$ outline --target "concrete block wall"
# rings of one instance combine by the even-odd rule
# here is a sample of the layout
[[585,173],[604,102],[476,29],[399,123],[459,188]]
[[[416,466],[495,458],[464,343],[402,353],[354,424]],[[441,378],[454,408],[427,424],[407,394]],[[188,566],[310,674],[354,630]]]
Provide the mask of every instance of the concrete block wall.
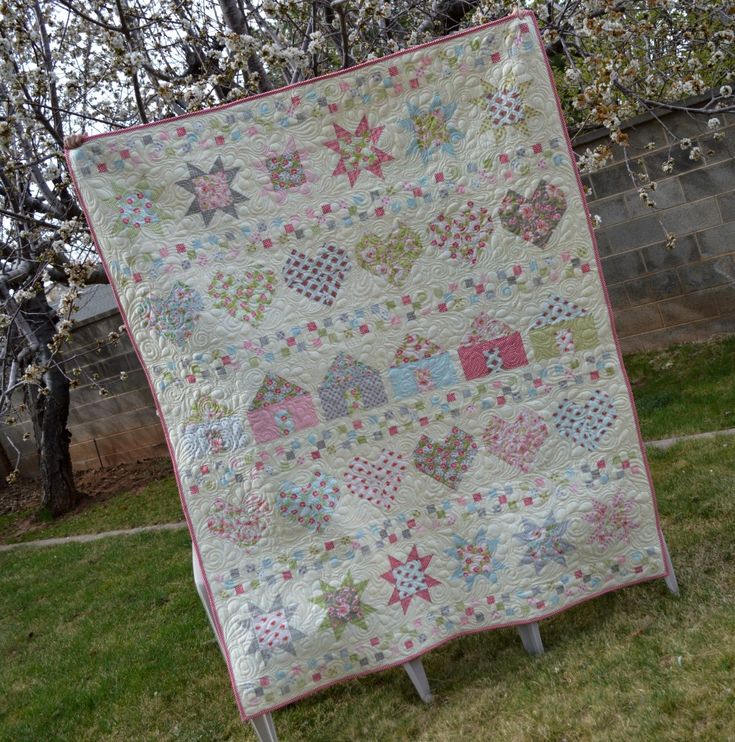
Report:
[[[678,112],[659,116],[638,118],[626,131],[630,138],[626,161],[623,147],[613,146],[615,162],[582,178],[588,191],[589,210],[603,220],[596,234],[603,268],[623,352],[663,348],[674,343],[705,340],[715,335],[735,333],[735,117],[719,114],[720,128],[708,129],[707,118]],[[658,186],[650,195],[657,207],[647,207],[638,195],[639,182],[630,175],[644,173]],[[607,141],[597,132],[576,139],[574,148],[581,153]],[[682,149],[678,141],[686,136],[704,153],[701,160],[690,159],[690,150]],[[675,169],[669,175],[662,170],[663,163],[671,157]],[[667,234],[676,235],[674,247],[667,246]]]
[[[105,340],[110,332],[117,331],[122,321],[117,309],[79,323],[75,331],[72,345],[65,351],[68,374],[75,366],[80,368],[79,387],[71,391],[70,413],[68,425],[71,435],[70,453],[76,470],[90,469],[168,455],[165,438],[145,376],[128,337],[123,332],[117,345],[105,344],[98,350],[98,340]],[[14,464],[17,456],[14,445],[21,454],[20,472],[25,476],[36,476],[38,469],[31,424],[26,420],[11,426],[3,426],[3,446]],[[31,432],[30,440],[22,441],[25,432]],[[100,395],[100,387],[109,391],[106,396]],[[90,381],[95,373],[99,376],[96,382]],[[122,371],[128,375],[124,381],[121,377]]]

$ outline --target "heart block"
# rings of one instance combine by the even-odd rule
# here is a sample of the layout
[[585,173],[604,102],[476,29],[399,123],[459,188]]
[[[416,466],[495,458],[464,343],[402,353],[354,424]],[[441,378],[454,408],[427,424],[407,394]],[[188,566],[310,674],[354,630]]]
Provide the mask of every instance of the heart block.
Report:
[[344,249],[331,245],[327,245],[313,258],[295,250],[291,251],[282,271],[286,285],[309,299],[328,306],[332,305],[351,268],[351,264],[348,254]]
[[348,489],[357,496],[377,506],[389,511],[395,499],[395,495],[401,482],[406,466],[404,459],[400,454],[384,449],[376,461],[372,462],[358,456],[354,457],[348,466],[349,470],[344,476]]
[[499,458],[524,472],[529,472],[539,450],[548,436],[548,429],[542,418],[531,410],[522,410],[513,421],[509,422],[495,415],[491,416],[490,421],[484,432],[483,441],[488,450]]
[[301,486],[287,481],[282,483],[278,496],[279,512],[285,517],[295,520],[301,525],[317,533],[329,523],[339,500],[340,493],[337,480],[331,476],[315,471],[309,484]]
[[419,234],[401,224],[398,229],[391,233],[387,237],[375,234],[365,235],[356,246],[357,262],[360,267],[377,276],[381,277],[393,286],[401,286],[407,278],[412,267],[421,255],[424,249]]
[[529,199],[510,189],[502,201],[499,212],[500,222],[505,229],[540,248],[546,247],[553,231],[561,220],[567,207],[567,201],[564,192],[559,188],[542,180]]
[[224,310],[233,317],[240,319],[251,324],[256,324],[262,320],[266,307],[271,303],[276,281],[276,275],[272,270],[256,270],[246,271],[242,277],[220,271],[215,274],[210,283],[207,292],[214,300],[214,306]]
[[449,435],[440,443],[433,441],[426,435],[422,435],[413,453],[414,464],[418,470],[444,484],[452,489],[456,489],[464,475],[469,469],[477,453],[477,445],[472,436],[457,427],[453,427]]
[[553,416],[555,425],[560,434],[571,439],[575,443],[590,451],[594,451],[598,448],[601,437],[611,428],[617,418],[615,408],[608,394],[596,389],[584,406],[566,399],[561,402]]

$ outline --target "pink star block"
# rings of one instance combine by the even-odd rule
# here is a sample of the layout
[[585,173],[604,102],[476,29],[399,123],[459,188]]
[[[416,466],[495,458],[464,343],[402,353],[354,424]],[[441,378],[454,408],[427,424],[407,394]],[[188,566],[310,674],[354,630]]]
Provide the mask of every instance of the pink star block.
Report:
[[432,555],[419,556],[417,546],[414,545],[408,555],[407,559],[402,562],[389,555],[388,557],[391,569],[380,576],[393,585],[394,589],[387,605],[400,603],[405,615],[413,598],[417,596],[431,603],[430,588],[440,584],[440,582],[426,573],[425,571],[432,559]]
[[382,179],[383,179],[382,164],[394,160],[392,156],[378,148],[377,144],[385,127],[380,126],[371,129],[367,121],[367,117],[363,116],[358,126],[353,134],[337,124],[332,124],[337,138],[324,144],[340,156],[339,162],[332,175],[347,175],[350,185],[354,186],[361,171],[365,170]]

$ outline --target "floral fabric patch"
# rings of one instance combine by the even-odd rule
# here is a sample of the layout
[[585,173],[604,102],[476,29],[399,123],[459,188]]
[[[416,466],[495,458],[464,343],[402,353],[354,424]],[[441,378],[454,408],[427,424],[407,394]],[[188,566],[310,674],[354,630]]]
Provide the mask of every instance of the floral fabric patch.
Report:
[[184,346],[191,337],[198,319],[204,308],[202,297],[198,291],[181,281],[176,281],[165,298],[161,298],[152,293],[143,306],[144,326],[153,330],[163,337],[179,346]]
[[336,640],[341,639],[344,632],[350,625],[366,631],[368,627],[366,618],[377,610],[363,601],[363,594],[370,581],[355,582],[349,571],[338,587],[333,587],[322,581],[320,583],[321,595],[310,600],[325,610],[326,614],[321,627],[332,631]]
[[494,228],[490,214],[489,209],[483,206],[478,206],[472,201],[468,201],[466,205],[457,216],[451,217],[443,213],[438,216],[437,220],[431,223],[429,228],[432,246],[438,249],[441,255],[459,263],[465,263],[471,266],[476,266],[481,254],[487,247]]
[[390,234],[387,239],[377,235],[367,235],[360,240],[356,247],[358,265],[369,272],[384,279],[392,286],[401,286],[407,279],[411,268],[423,252],[423,247],[418,233],[404,226],[400,226],[397,230]]
[[499,212],[500,222],[505,229],[540,248],[545,248],[554,231],[561,220],[567,208],[567,201],[564,192],[557,186],[542,180],[528,199],[511,189],[504,197]]
[[548,436],[548,429],[543,419],[531,410],[524,409],[511,421],[507,421],[495,415],[492,416],[483,436],[483,442],[489,451],[503,460],[522,471],[527,472],[531,470],[539,450],[544,443]]
[[457,489],[462,478],[469,469],[477,453],[477,445],[472,436],[454,426],[449,435],[440,443],[433,441],[426,435],[421,436],[413,454],[414,464],[419,471],[437,480],[452,489]]
[[276,276],[274,272],[266,269],[246,271],[241,278],[233,274],[218,271],[213,277],[207,290],[209,296],[214,299],[213,306],[224,310],[231,316],[252,324],[257,324],[263,319],[267,306],[271,303],[276,283]]
[[315,471],[309,483],[302,486],[287,481],[282,484],[278,495],[279,511],[284,517],[294,520],[300,525],[317,532],[328,526],[338,502],[340,495],[338,483],[334,477]]

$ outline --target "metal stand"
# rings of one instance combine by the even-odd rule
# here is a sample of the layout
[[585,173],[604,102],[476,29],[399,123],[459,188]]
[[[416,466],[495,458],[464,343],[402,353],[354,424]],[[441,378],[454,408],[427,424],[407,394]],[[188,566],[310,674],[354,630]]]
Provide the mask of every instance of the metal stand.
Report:
[[517,627],[524,649],[532,656],[539,656],[544,653],[544,649],[540,633],[538,622],[522,625]]
[[[430,703],[433,699],[427,678],[420,658],[402,664],[423,702]],[[216,638],[220,650],[224,657],[224,649],[220,643],[207,595],[204,579],[196,553],[192,550],[193,575],[196,588],[205,609],[206,614]],[[259,742],[279,742],[271,714],[267,713],[250,720]]]
[[421,659],[416,659],[405,663],[402,666],[408,675],[420,697],[423,702],[429,704],[433,698]]
[[663,547],[663,555],[664,561],[668,568],[669,573],[665,580],[665,582],[668,588],[673,595],[678,596],[679,594],[679,590],[678,583],[670,556],[666,540],[661,533],[661,540]]
[[[530,655],[539,656],[544,653],[544,649],[540,633],[538,621],[517,627],[524,648]],[[678,596],[679,592],[678,583],[665,539],[661,533],[661,540],[663,548],[662,554],[669,573],[665,580],[666,585],[673,595]]]

